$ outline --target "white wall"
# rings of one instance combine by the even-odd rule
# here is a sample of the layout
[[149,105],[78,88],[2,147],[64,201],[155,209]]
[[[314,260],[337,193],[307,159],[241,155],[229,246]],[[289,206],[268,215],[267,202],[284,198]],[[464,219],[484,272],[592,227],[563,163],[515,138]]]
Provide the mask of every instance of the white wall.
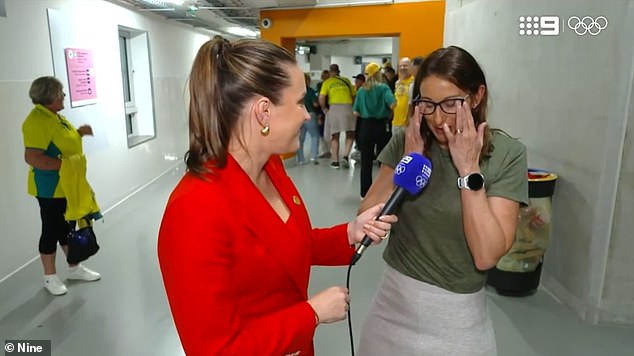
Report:
[[[0,164],[3,172],[0,183],[3,187],[0,200],[0,280],[37,255],[37,244],[40,226],[37,201],[26,194],[26,180],[28,168],[23,159],[21,124],[32,107],[28,95],[29,84],[37,77],[54,74],[52,54],[57,55],[64,48],[51,48],[47,18],[47,8],[56,9],[74,22],[67,26],[81,26],[81,31],[76,31],[76,40],[94,51],[98,100],[97,104],[79,108],[71,108],[68,99],[62,112],[75,126],[86,122],[94,127],[95,138],[84,138],[88,164],[88,178],[95,192],[102,211],[106,211],[140,187],[157,177],[175,164],[165,155],[177,155],[180,160],[187,148],[187,130],[185,86],[192,60],[198,48],[209,36],[166,21],[157,16],[139,14],[105,1],[93,0],[6,0],[6,17],[0,17],[0,113],[4,126],[0,133]],[[153,75],[156,128],[157,138],[128,150],[127,142],[118,47],[118,25],[148,31]],[[63,82],[67,88],[67,78],[60,77]]]
[[328,40],[318,43],[317,48],[317,55],[330,56],[334,55],[341,56],[347,56],[351,57],[355,56],[372,55],[379,55],[392,54],[394,50],[394,46],[392,37],[386,37],[382,38],[355,38],[336,40]]
[[304,72],[310,72],[310,63],[307,54],[296,54],[296,60],[299,66],[302,70]]
[[[551,245],[546,252],[542,284],[575,310],[582,318],[592,322],[634,323],[634,275],[631,271],[634,264],[634,241],[631,237],[634,230],[634,156],[632,150],[632,87],[634,80],[634,0],[620,0],[599,2],[590,0],[570,2],[477,0],[465,1],[449,0],[446,7],[445,45],[459,45],[471,52],[485,69],[491,96],[490,123],[520,138],[528,149],[529,166],[553,171],[560,175],[553,201],[553,220]],[[605,16],[609,22],[608,27],[596,36],[579,36],[567,27],[557,36],[519,36],[519,16],[535,16],[550,15],[559,16],[564,27],[571,16]]]
[[[322,42],[316,42],[317,54],[310,55],[310,69],[313,71],[320,71],[327,68],[330,64],[334,63],[338,64],[340,68],[341,76],[350,78],[362,72],[363,65],[354,63],[354,56],[361,56],[363,63],[376,62],[380,64],[383,57],[393,57],[392,63],[398,63],[398,58],[393,56],[398,56],[398,39],[395,40],[389,36],[384,38],[358,38],[335,40],[326,40]],[[316,43],[312,40],[311,43]]]

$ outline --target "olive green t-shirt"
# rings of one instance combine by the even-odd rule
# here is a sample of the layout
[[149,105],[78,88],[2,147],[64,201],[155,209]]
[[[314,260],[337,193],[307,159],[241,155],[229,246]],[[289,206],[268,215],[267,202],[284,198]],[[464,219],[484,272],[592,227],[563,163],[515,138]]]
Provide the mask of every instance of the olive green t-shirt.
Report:
[[[486,272],[477,270],[467,244],[463,229],[460,192],[457,186],[458,173],[452,161],[449,151],[434,143],[431,148],[432,173],[428,185],[421,194],[415,197],[408,196],[396,212],[399,220],[394,226],[383,256],[388,265],[410,277],[445,289],[457,293],[472,293],[482,288],[486,280]],[[499,196],[524,204],[528,204],[527,160],[525,146],[518,141],[498,131],[492,130],[491,137],[493,149],[490,156],[483,159],[480,165],[481,171],[485,178],[485,187],[487,196]],[[397,132],[378,157],[379,161],[391,167],[395,167],[404,154],[404,132]]]

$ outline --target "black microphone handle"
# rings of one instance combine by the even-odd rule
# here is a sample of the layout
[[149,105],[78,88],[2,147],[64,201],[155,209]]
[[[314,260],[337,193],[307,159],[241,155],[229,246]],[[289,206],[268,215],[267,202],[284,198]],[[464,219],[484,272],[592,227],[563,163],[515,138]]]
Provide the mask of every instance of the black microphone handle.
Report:
[[[381,211],[377,216],[375,220],[384,215],[389,215],[393,213],[401,202],[405,197],[409,193],[403,188],[397,185],[397,187],[388,200]],[[363,253],[365,249],[372,243],[372,239],[366,235],[365,235],[352,258],[351,263],[353,265],[359,260]]]
[[[397,187],[392,194],[386,203],[381,211],[377,216],[375,220],[384,215],[388,215],[392,214],[400,203],[405,197],[407,195],[407,191],[401,187]],[[367,247],[372,243],[372,239],[365,235],[360,245]]]

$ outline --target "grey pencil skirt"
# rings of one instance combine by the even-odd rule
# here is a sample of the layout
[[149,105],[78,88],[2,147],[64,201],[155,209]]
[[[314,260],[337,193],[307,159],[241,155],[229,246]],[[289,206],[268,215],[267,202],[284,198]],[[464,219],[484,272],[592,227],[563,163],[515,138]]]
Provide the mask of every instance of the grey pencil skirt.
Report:
[[458,294],[414,279],[404,275],[392,268],[387,266],[367,318],[364,323],[360,338],[358,356],[418,356],[422,355],[445,356],[451,355],[460,356],[493,356],[497,354],[494,331],[487,310],[485,288],[471,294]]

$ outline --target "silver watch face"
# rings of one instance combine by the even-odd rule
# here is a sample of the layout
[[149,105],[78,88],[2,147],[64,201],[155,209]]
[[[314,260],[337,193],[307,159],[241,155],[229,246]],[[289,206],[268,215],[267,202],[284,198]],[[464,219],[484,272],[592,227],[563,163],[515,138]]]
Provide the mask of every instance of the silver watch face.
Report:
[[465,177],[466,182],[466,187],[471,190],[479,190],[483,187],[484,183],[484,178],[482,174],[478,173],[473,173]]
[[484,185],[484,176],[480,173],[472,173],[463,177],[459,177],[457,182],[458,184],[458,188],[461,189],[473,190],[476,191],[481,189]]

